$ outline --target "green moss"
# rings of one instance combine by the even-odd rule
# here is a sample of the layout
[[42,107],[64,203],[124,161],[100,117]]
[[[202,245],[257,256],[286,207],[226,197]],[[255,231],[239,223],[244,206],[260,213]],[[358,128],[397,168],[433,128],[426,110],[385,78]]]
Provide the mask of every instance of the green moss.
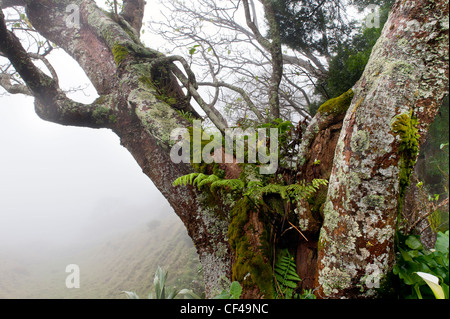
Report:
[[100,105],[106,103],[108,101],[108,97],[104,95],[103,95],[101,96],[100,96],[95,100],[93,104]]
[[[177,99],[174,97],[170,97],[164,94],[162,90],[157,88],[151,77],[147,76],[140,76],[139,81],[147,87],[147,88],[155,90],[158,92],[155,96],[157,99],[170,105],[174,105],[177,103]],[[158,93],[162,92],[161,93],[161,94]]]
[[231,220],[228,231],[228,236],[231,248],[235,250],[238,242],[243,233],[245,224],[248,222],[248,212],[247,212],[250,208],[250,203],[247,197],[244,198],[237,202],[234,208],[231,213]]
[[[250,288],[257,286],[263,296],[270,299],[273,295],[273,271],[268,258],[269,236],[268,232],[264,231],[260,238],[262,245],[256,252],[250,242],[248,237],[245,233],[245,227],[249,221],[248,212],[253,207],[248,197],[244,197],[236,203],[231,213],[231,221],[228,230],[229,243],[235,254],[236,259],[233,265],[232,272],[232,280],[238,281],[246,288]],[[251,231],[250,227],[247,231]]]
[[114,124],[117,120],[115,116],[114,115],[110,115],[110,112],[111,110],[105,107],[99,106],[101,107],[98,107],[93,111],[92,116],[95,120],[97,124],[104,124],[108,122],[111,122],[111,118],[112,116],[115,120],[115,122],[113,120]]
[[318,110],[318,113],[323,114],[332,114],[336,116],[345,113],[350,105],[352,101],[354,94],[353,90],[351,89],[346,92],[340,96],[329,100],[320,106]]
[[399,212],[401,212],[403,204],[403,201],[406,190],[410,183],[410,176],[414,168],[416,162],[419,149],[419,140],[420,136],[417,129],[418,121],[417,119],[413,117],[412,112],[408,113],[403,113],[394,117],[390,123],[391,129],[400,140],[400,145],[398,151],[401,157],[399,167],[400,168],[399,175]]
[[121,66],[119,65],[128,57],[129,53],[127,49],[123,46],[119,44],[116,43],[113,47],[112,51],[114,59],[114,60],[117,66]]
[[138,78],[139,82],[143,84],[146,87],[150,89],[155,89],[155,87],[153,82],[149,76],[146,76],[144,75]]
[[111,123],[115,123],[113,124],[117,123],[117,118],[114,114],[110,114],[112,115],[109,115],[109,122]]
[[170,97],[160,94],[162,95],[155,95],[155,96],[157,99],[170,105],[174,105],[178,102],[177,101],[174,97]]

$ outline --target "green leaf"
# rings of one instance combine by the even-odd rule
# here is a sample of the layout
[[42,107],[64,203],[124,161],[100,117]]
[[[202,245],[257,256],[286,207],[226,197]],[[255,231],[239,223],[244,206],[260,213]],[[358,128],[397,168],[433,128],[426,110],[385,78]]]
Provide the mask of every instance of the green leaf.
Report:
[[196,48],[200,46],[201,45],[194,45],[191,49],[190,47],[189,54],[192,55],[196,52]]
[[218,181],[220,178],[217,176],[213,174],[214,175],[210,175],[206,178],[200,181],[197,185],[199,188],[207,184],[212,184],[214,182]]
[[295,262],[294,257],[290,255],[288,251],[285,251],[281,251],[280,254],[285,255],[280,257],[278,261],[276,262],[274,270],[275,274],[275,278],[278,284],[276,289],[277,293],[276,298],[292,298],[293,290],[297,288],[298,284],[302,279],[297,275]]
[[173,299],[179,294],[179,290],[175,289],[171,290],[173,291],[170,291],[168,295],[165,299]]
[[442,282],[441,286],[444,291],[445,297],[445,299],[449,299],[449,286],[447,284],[443,283]]
[[173,186],[177,186],[181,185],[186,186],[187,183],[192,184],[195,178],[201,174],[199,173],[191,173],[193,174],[184,175],[178,178],[173,182]]
[[239,179],[226,179],[222,180],[218,180],[212,183],[211,186],[211,191],[215,191],[217,188],[221,188],[225,190],[241,190],[245,187],[244,182],[243,182]]
[[439,232],[437,235],[437,239],[435,245],[435,250],[443,254],[448,254],[449,252],[449,233],[448,231],[445,233]]
[[225,290],[223,290],[220,294],[214,297],[213,299],[231,299],[231,295]]
[[420,241],[417,237],[413,236],[409,236],[405,243],[407,244],[409,248],[417,250],[418,249],[423,249],[422,243]]
[[242,291],[242,288],[239,282],[235,281],[231,284],[230,289],[230,294],[232,297],[232,299],[239,299],[241,295]]

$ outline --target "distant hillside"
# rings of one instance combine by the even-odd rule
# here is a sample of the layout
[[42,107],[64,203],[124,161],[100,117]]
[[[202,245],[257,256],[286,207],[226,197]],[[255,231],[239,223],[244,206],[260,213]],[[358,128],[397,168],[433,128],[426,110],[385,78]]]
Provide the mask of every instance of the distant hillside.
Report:
[[[40,262],[35,262],[9,256],[0,255],[0,298],[124,298],[123,290],[134,291],[145,298],[152,287],[154,274],[158,265],[169,271],[168,282],[168,288],[174,286],[193,289],[200,293],[203,285],[201,276],[198,272],[200,265],[195,249],[182,224],[177,218],[161,221],[154,220],[136,229],[105,241],[81,252],[64,252]],[[80,268],[80,289],[68,289],[65,285],[66,278],[69,274],[65,272],[67,264],[77,264]]]

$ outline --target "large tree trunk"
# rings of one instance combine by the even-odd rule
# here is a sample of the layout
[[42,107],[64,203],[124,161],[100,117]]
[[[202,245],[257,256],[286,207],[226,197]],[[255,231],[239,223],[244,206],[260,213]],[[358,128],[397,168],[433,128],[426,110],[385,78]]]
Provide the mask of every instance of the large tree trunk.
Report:
[[[329,298],[375,296],[378,285],[382,286],[393,265],[395,255],[394,246],[394,237],[398,222],[397,216],[418,151],[417,147],[423,142],[429,125],[437,113],[448,85],[448,1],[396,1],[382,34],[374,48],[369,62],[361,79],[354,88],[355,95],[344,120],[344,124],[337,145],[324,213],[325,217],[319,240],[318,275],[317,282],[321,289],[320,294]],[[418,139],[413,135],[415,123],[411,118],[417,118]],[[398,125],[405,125],[400,131]]]
[[[328,190],[322,189],[324,208],[313,211],[300,202],[298,209],[300,226],[313,239],[308,244],[301,241],[297,250],[298,272],[309,281],[304,288],[320,287],[319,295],[326,297],[348,297],[371,296],[375,291],[366,285],[366,279],[379,274],[383,277],[391,269],[394,258],[393,244],[401,189],[399,179],[402,154],[399,150],[401,142],[389,125],[395,116],[412,111],[419,122],[418,127],[422,141],[429,124],[433,119],[448,82],[448,1],[398,1],[374,50],[363,77],[353,90],[355,96],[349,109],[323,109],[312,121],[301,148],[301,154],[304,158],[301,179],[330,178]],[[234,236],[230,241],[229,223],[238,221],[229,216],[229,207],[218,197],[215,202],[193,187],[172,187],[173,180],[194,170],[189,164],[173,163],[170,158],[170,133],[174,128],[189,126],[176,110],[188,111],[198,118],[174,76],[181,73],[174,63],[179,57],[169,57],[145,47],[135,38],[142,23],[134,18],[143,11],[143,1],[126,0],[122,17],[106,14],[90,0],[75,0],[70,2],[80,7],[80,29],[68,27],[65,1],[49,0],[35,1],[5,0],[0,2],[3,7],[26,4],[27,14],[32,24],[42,35],[62,48],[78,62],[92,82],[101,97],[88,106],[66,98],[56,81],[35,67],[18,40],[6,29],[3,15],[0,16],[0,50],[11,62],[28,86],[22,92],[30,92],[35,98],[36,112],[42,119],[61,124],[111,128],[120,138],[121,144],[129,150],[145,173],[167,199],[185,225],[197,249],[204,272],[207,296],[211,297],[224,288],[225,278],[252,282],[245,286],[244,296],[248,298],[270,297],[270,285],[256,282],[261,278],[271,280],[270,273],[248,274],[238,267],[243,263],[251,268],[253,260],[272,266],[270,256],[262,250],[261,240],[269,233],[264,215],[240,203],[244,218],[235,234],[247,238],[245,248],[253,252],[249,262],[238,255],[239,244]],[[220,165],[228,177],[237,177],[236,165]],[[187,87],[195,98],[195,81],[191,78]],[[319,172],[314,164],[317,157],[324,161]]]

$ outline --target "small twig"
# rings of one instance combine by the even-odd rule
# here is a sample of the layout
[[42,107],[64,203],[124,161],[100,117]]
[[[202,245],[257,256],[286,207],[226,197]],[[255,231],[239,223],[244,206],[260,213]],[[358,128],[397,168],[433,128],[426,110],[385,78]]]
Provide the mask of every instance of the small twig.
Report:
[[289,221],[288,222],[289,224],[298,231],[305,240],[308,241],[308,240],[302,232],[294,225]]
[[28,53],[29,56],[34,59],[41,60],[47,68],[51,74],[54,81],[58,84],[59,82],[58,76],[56,72],[56,71],[48,60],[43,56],[39,54],[33,53]]

